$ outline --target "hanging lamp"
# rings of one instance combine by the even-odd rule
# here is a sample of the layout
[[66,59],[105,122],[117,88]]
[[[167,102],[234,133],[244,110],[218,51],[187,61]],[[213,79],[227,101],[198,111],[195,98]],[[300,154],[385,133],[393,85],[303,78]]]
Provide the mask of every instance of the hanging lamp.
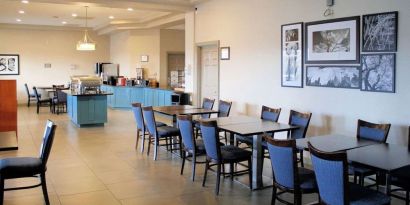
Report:
[[96,45],[94,41],[89,37],[88,32],[88,23],[87,25],[88,17],[88,6],[85,6],[86,13],[85,24],[85,31],[83,39],[79,40],[77,44],[77,50],[82,51],[93,51],[96,49]]

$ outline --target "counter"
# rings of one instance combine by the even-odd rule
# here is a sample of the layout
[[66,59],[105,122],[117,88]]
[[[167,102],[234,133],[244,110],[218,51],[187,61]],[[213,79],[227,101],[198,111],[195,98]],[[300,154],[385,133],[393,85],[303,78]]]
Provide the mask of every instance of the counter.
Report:
[[75,125],[79,127],[92,126],[103,126],[107,121],[107,96],[111,96],[113,94],[109,92],[89,93],[85,94],[71,91],[72,90],[63,91],[67,94],[67,112],[71,120]]

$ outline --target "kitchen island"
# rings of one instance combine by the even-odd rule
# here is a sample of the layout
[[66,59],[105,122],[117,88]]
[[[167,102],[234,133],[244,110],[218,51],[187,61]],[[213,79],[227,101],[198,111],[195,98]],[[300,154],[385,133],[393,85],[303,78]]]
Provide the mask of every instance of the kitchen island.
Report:
[[113,93],[105,92],[85,93],[81,93],[69,90],[64,91],[67,95],[67,112],[71,120],[75,125],[79,127],[94,126],[103,126],[107,121],[107,96],[113,95],[111,94]]

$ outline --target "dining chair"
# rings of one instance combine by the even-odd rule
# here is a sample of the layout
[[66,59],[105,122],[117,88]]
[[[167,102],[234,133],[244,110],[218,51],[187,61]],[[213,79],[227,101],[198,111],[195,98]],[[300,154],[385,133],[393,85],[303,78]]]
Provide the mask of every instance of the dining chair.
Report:
[[[381,143],[385,143],[387,140],[388,135],[391,125],[392,124],[378,124],[369,122],[362,120],[359,119],[357,125],[357,139],[362,139],[376,141]],[[351,165],[349,168],[349,172],[354,175],[354,181],[357,182],[357,176],[359,179],[359,184],[363,186],[364,186],[364,179],[369,176],[377,174],[376,175],[376,183],[370,186],[376,185],[378,189],[378,187],[380,174],[374,170],[358,165]]]
[[[225,101],[223,100],[219,100],[218,107],[218,112],[217,116],[220,117],[229,117],[230,111],[232,106],[232,102]],[[224,130],[223,133],[223,138],[222,138],[225,142],[225,144],[228,144],[227,134]]]
[[[137,135],[135,147],[137,149],[138,147],[138,143],[141,136],[141,153],[143,153],[144,149],[146,136],[149,135],[146,131],[144,120],[143,116],[142,105],[141,103],[132,103],[132,109],[135,121],[136,121],[137,127]],[[156,122],[156,127],[166,126],[167,125],[161,122]]]
[[[248,171],[249,177],[250,187],[252,190],[252,179],[251,152],[237,147],[232,145],[224,145],[223,147],[219,141],[219,134],[216,121],[201,121],[200,123],[201,131],[206,153],[207,156],[206,159],[205,171],[202,186],[206,186],[205,185],[207,174],[208,169],[213,166],[217,166],[217,181],[216,185],[215,194],[219,195],[220,179],[221,174],[229,174],[232,181],[234,176],[235,175],[242,174]],[[248,163],[248,167],[246,170],[238,171],[234,172],[234,164],[245,161],[249,162]],[[230,165],[230,172],[226,173],[221,170],[225,163]]]
[[[3,204],[4,195],[4,191],[8,191],[34,188],[40,186],[42,187],[43,194],[46,205],[50,204],[47,191],[46,176],[45,174],[47,169],[46,165],[49,157],[53,142],[56,128],[56,125],[52,121],[48,120],[45,129],[40,150],[40,157],[16,157],[6,158],[0,159],[0,189],[1,187],[0,196],[0,204]],[[4,188],[5,180],[12,179],[24,178],[28,178],[33,177],[40,178],[40,184],[35,185],[20,187]]]
[[183,151],[182,158],[181,175],[183,175],[185,161],[189,157],[191,157],[192,165],[192,181],[194,181],[195,177],[196,164],[202,163],[206,163],[205,162],[197,161],[197,157],[203,155],[205,155],[205,147],[202,139],[195,139],[194,134],[194,128],[193,124],[192,117],[191,115],[181,115],[177,117],[178,128],[179,127],[182,140],[182,145]]
[[[27,83],[24,84],[28,99],[27,106],[28,107],[30,107],[30,104],[31,100],[36,100],[36,98],[35,94],[31,93],[30,93]],[[41,95],[40,96],[41,98]]]
[[[302,194],[307,193],[305,194],[316,193],[317,191],[317,187],[313,171],[302,167],[298,167],[297,159],[297,155],[298,151],[296,147],[296,142],[294,139],[288,140],[277,140],[273,139],[269,136],[263,136],[267,143],[267,147],[270,157],[273,176],[273,184],[272,199],[271,204],[275,204],[276,199],[281,202],[287,204],[291,203],[279,197],[279,195],[289,192],[294,194],[294,204],[299,205],[302,203]],[[277,193],[277,189],[281,190],[283,192]]]
[[[203,109],[207,109],[212,110],[214,105],[215,99],[204,98],[203,100],[202,107]],[[198,135],[199,137],[200,125],[198,120],[194,120],[195,128],[195,134],[196,138]],[[201,114],[201,119],[209,119],[211,114]]]
[[39,108],[42,107],[48,106],[50,109],[51,112],[52,110],[52,100],[53,99],[49,98],[42,99],[41,95],[39,94],[36,87],[33,87],[34,93],[36,97],[37,109],[37,115],[39,112]]
[[56,95],[54,99],[53,97],[53,113],[60,114],[60,112],[66,112],[67,102],[67,94],[62,91],[61,89],[57,88],[56,91]]
[[[287,138],[290,139],[301,139],[306,137],[306,135],[310,122],[312,114],[311,112],[304,113],[293,110],[291,110],[290,113],[288,124],[292,126],[298,126],[299,128],[295,130],[293,130],[287,133]],[[302,167],[304,167],[304,165],[303,150],[299,150],[299,157],[298,161],[299,161]]]
[[310,151],[312,163],[319,191],[320,200],[320,204],[345,205],[349,204],[366,205],[386,205],[390,204],[390,197],[382,193],[353,183],[349,183],[348,178],[348,165],[346,152],[324,152],[313,147],[309,141],[308,146]]
[[[177,128],[169,126],[165,126],[157,127],[155,118],[152,106],[148,106],[150,107],[143,107],[142,109],[143,111],[143,115],[147,130],[149,134],[147,155],[149,155],[150,151],[150,147],[152,143],[154,146],[154,160],[157,160],[158,150],[159,146],[166,146],[168,151],[169,149],[171,152],[175,150],[174,146],[178,145],[179,147],[178,148],[180,152],[181,157],[182,155],[182,150],[180,144],[181,140],[180,139],[180,130]],[[178,142],[171,142],[172,141],[174,137],[178,138]],[[165,144],[160,144],[160,141],[164,141],[165,139]],[[168,143],[169,140],[171,143]]]

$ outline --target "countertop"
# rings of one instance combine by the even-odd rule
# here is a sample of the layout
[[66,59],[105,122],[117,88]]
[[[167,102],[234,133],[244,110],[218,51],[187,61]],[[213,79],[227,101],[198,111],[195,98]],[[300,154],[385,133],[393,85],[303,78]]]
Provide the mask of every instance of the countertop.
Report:
[[182,91],[178,91],[173,89],[175,88],[167,87],[147,87],[131,86],[115,86],[111,85],[103,84],[104,86],[108,86],[120,88],[143,88],[156,89],[161,90],[172,91],[176,93],[185,93]]
[[104,91],[99,92],[95,93],[82,93],[74,91],[68,90],[63,90],[63,93],[64,91],[67,95],[76,96],[100,96],[113,95],[113,93],[104,92]]

